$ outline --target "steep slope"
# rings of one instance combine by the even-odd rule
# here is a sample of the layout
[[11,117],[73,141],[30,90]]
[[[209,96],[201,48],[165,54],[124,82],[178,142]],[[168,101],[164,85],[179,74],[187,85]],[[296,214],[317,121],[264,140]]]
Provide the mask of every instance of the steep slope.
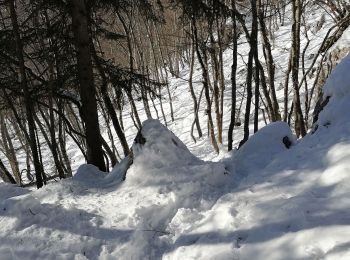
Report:
[[[192,258],[215,259],[221,258],[236,259],[350,259],[350,253],[350,184],[350,120],[348,112],[350,108],[350,54],[337,67],[326,83],[324,91],[326,96],[330,96],[330,101],[321,113],[316,132],[308,135],[287,150],[280,149],[280,153],[269,159],[266,167],[260,167],[249,155],[258,151],[255,156],[261,160],[269,158],[266,154],[270,147],[277,147],[261,133],[252,138],[234,157],[232,161],[234,168],[239,169],[235,174],[245,175],[238,188],[220,198],[210,211],[202,212],[206,217],[186,234],[181,234],[175,243],[174,250],[169,256],[170,259],[188,259]],[[221,227],[210,228],[217,216],[221,218]],[[271,125],[269,131],[282,129],[277,125]]]
[[[30,258],[57,259],[95,259],[99,258],[126,259],[159,258],[171,243],[171,233],[185,228],[180,221],[177,225],[172,219],[182,211],[197,215],[192,221],[199,219],[201,210],[209,210],[222,193],[222,189],[233,185],[232,176],[225,172],[224,164],[205,162],[196,158],[176,136],[155,120],[149,120],[144,123],[142,134],[146,144],[133,144],[134,162],[127,174],[125,182],[122,182],[121,169],[124,165],[119,165],[108,175],[99,171],[96,167],[89,165],[82,165],[73,179],[49,185],[38,191],[31,191],[2,184],[1,221],[0,255],[2,259]],[[171,220],[172,230],[168,229]]]
[[[329,103],[320,114],[315,133],[307,135],[304,139],[296,141],[285,123],[275,123],[263,128],[240,150],[227,155],[223,152],[218,156],[214,154],[209,141],[205,138],[192,142],[189,133],[193,118],[192,105],[189,99],[187,81],[189,68],[184,68],[179,79],[171,79],[170,85],[174,101],[176,122],[168,122],[168,126],[179,138],[155,121],[146,121],[143,132],[146,142],[144,146],[134,145],[135,160],[127,175],[127,181],[122,183],[121,168],[124,164],[120,165],[107,175],[88,165],[82,165],[73,179],[51,184],[38,191],[0,184],[0,259],[241,259],[350,259],[350,214],[349,205],[350,181],[349,177],[350,137],[349,111],[350,101],[349,56],[331,76],[325,87],[325,97],[330,96]],[[277,85],[283,79],[287,65],[289,50],[285,43],[290,41],[290,25],[288,21],[275,32],[275,50],[277,73]],[[331,24],[329,16],[320,32],[311,34],[310,56],[314,53]],[[136,134],[128,111],[124,110],[125,128],[130,145]],[[231,58],[231,49],[225,52],[224,62],[227,83],[226,98],[231,92],[229,84]],[[83,158],[75,149],[73,144],[67,144],[73,147],[69,152],[75,167],[83,163]],[[240,46],[240,66],[244,63],[247,51],[247,43],[242,42]],[[201,75],[198,69],[194,76],[197,95],[201,89]],[[225,126],[229,124],[230,100],[225,100]],[[244,71],[240,70],[238,75],[239,93],[243,93]],[[289,150],[281,141],[287,135],[294,145]],[[319,10],[312,14],[307,23],[313,25],[320,14]],[[241,129],[237,128],[234,133],[236,144],[241,140]],[[350,31],[348,30],[340,45],[348,46]],[[201,124],[205,127],[204,104],[200,111]],[[203,161],[197,158],[218,160],[222,157],[229,157],[217,163]],[[142,119],[146,119],[139,101],[138,106]],[[164,109],[169,120],[169,111],[167,103]],[[281,88],[278,97],[281,102],[283,97]],[[260,127],[265,125],[261,117]],[[307,59],[307,67],[312,59]]]
[[[195,157],[178,138],[156,120],[146,121],[142,130],[143,144],[134,144],[134,163],[129,170],[125,182],[121,181],[121,165],[107,175],[88,165],[81,166],[73,179],[49,185],[40,190],[32,191],[1,184],[0,245],[0,259],[224,259],[350,259],[350,163],[350,122],[348,113],[343,112],[350,110],[350,81],[349,77],[350,59],[350,54],[336,69],[325,85],[325,95],[330,96],[329,102],[320,113],[317,131],[296,142],[285,123],[274,123],[263,128],[240,149],[222,162],[205,162]],[[288,150],[281,140],[286,136],[291,140],[292,145]]]

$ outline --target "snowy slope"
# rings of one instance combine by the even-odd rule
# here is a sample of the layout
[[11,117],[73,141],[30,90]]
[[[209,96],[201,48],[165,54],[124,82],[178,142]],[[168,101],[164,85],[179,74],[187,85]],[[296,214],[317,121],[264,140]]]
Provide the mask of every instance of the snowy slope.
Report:
[[[293,140],[293,135],[284,123],[274,123],[263,128],[240,149],[221,162],[206,162],[196,158],[176,136],[155,120],[145,121],[142,134],[147,143],[134,145],[134,163],[128,171],[125,182],[121,181],[120,170],[117,166],[109,176],[88,165],[81,166],[73,179],[49,185],[37,191],[31,191],[1,184],[1,226],[0,251],[1,259],[247,259],[350,259],[350,122],[348,113],[343,112],[350,110],[350,83],[349,74],[341,73],[350,69],[350,54],[337,68],[326,84],[325,93],[330,96],[330,101],[321,113],[317,130],[299,141]],[[283,145],[282,140],[286,135],[293,143],[289,150]]]
[[[154,120],[146,121],[142,133],[146,140],[146,145],[134,145],[135,162],[128,172],[126,182],[121,182],[121,169],[125,162],[117,167],[108,175],[89,165],[82,165],[83,159],[71,143],[70,155],[76,168],[81,164],[74,178],[50,184],[39,190],[24,189],[0,183],[0,259],[223,259],[350,259],[350,122],[349,118],[350,100],[350,60],[348,56],[330,77],[325,86],[325,96],[330,96],[330,101],[320,115],[316,132],[297,141],[286,124],[279,122],[264,127],[239,150],[228,154],[223,152],[226,148],[222,145],[219,157],[214,153],[207,138],[203,138],[194,143],[189,134],[193,118],[187,83],[188,69],[184,68],[179,79],[171,79],[170,85],[174,100],[176,122],[170,122],[168,103],[164,105],[169,127],[174,134]],[[283,78],[287,64],[289,50],[285,43],[290,41],[290,25],[289,21],[275,32],[276,41],[274,51],[277,69],[276,87]],[[308,53],[314,53],[331,23],[327,17],[325,26],[317,33],[309,35],[312,40]],[[126,109],[124,124],[129,143],[134,139],[136,132]],[[229,48],[225,54],[227,85],[227,98],[231,90],[229,84],[231,54]],[[197,69],[194,76],[196,92],[201,91],[201,74]],[[350,30],[346,32],[339,44],[346,46],[350,41]],[[229,100],[225,100],[225,127],[228,127]],[[235,143],[240,142],[242,135],[241,128],[234,131]],[[293,144],[288,150],[281,141],[287,135]],[[205,127],[204,104],[203,99],[200,112],[201,124]],[[314,21],[321,14],[311,9],[310,21]],[[244,59],[247,52],[247,47],[243,42],[239,48]],[[239,73],[238,83],[244,83],[244,73]],[[138,109],[142,112],[142,104],[138,103]],[[282,99],[282,89],[277,96]],[[260,127],[265,126],[261,117]],[[219,161],[214,163],[202,159]]]
[[[82,165],[73,179],[49,185],[38,191],[32,192],[2,184],[3,200],[0,208],[3,209],[1,219],[2,227],[7,226],[2,231],[0,250],[1,259],[40,258],[51,259],[55,258],[70,259],[94,259],[98,258],[127,259],[158,258],[169,246],[171,239],[169,235],[186,227],[172,221],[181,211],[194,213],[209,209],[221,194],[220,190],[233,182],[231,176],[225,172],[224,164],[204,162],[192,155],[183,143],[156,120],[149,120],[144,123],[142,134],[147,141],[144,146],[134,145],[134,162],[127,175],[127,181],[123,182],[118,174],[118,167],[109,175],[102,174],[94,166]],[[168,230],[171,221],[172,231]]]

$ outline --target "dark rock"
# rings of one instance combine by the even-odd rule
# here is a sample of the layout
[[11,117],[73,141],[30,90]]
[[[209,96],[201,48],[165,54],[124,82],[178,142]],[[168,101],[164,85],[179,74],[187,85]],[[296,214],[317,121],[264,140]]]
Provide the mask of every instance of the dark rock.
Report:
[[292,143],[288,137],[289,136],[284,136],[286,137],[283,137],[282,141],[288,150],[292,145]]

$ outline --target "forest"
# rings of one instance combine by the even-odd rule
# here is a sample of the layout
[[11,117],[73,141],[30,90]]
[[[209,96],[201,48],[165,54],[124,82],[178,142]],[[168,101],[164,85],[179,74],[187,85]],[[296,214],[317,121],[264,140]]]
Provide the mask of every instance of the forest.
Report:
[[0,259],[129,260],[177,259],[232,260],[350,260],[350,0],[0,0]]
[[[68,149],[73,149],[83,157],[87,163],[95,165],[102,171],[108,171],[125,157],[131,155],[131,143],[126,138],[125,129],[131,127],[136,132],[142,128],[142,120],[157,118],[167,125],[177,120],[174,115],[173,92],[169,84],[170,78],[181,78],[182,69],[188,68],[188,102],[192,104],[192,125],[190,133],[193,143],[207,135],[215,152],[219,153],[222,146],[230,151],[238,141],[240,147],[248,140],[249,135],[258,131],[261,117],[267,123],[281,120],[288,123],[297,137],[303,137],[311,128],[323,103],[321,87],[334,66],[349,50],[332,48],[350,24],[349,1],[273,0],[241,1],[229,0],[140,0],[136,1],[120,0],[92,0],[50,1],[2,0],[0,4],[0,92],[0,123],[1,127],[0,144],[0,173],[3,181],[23,186],[35,184],[39,188],[52,179],[71,177],[74,173]],[[288,55],[285,59],[287,66],[282,69],[276,66],[275,31],[290,24]],[[307,24],[314,9],[321,9],[323,14],[311,24]],[[243,134],[242,139],[235,140],[233,129],[239,129]],[[224,53],[230,52],[231,64],[224,63]],[[315,36],[319,37],[317,49],[310,47]],[[132,119],[132,124],[125,125],[125,114]],[[326,34],[316,35],[328,23]],[[200,71],[201,77],[193,79],[196,70]],[[287,12],[291,12],[291,19],[285,17]],[[228,115],[229,121],[224,121],[224,114]],[[230,69],[230,78],[224,73]],[[229,107],[223,105],[229,99]]]

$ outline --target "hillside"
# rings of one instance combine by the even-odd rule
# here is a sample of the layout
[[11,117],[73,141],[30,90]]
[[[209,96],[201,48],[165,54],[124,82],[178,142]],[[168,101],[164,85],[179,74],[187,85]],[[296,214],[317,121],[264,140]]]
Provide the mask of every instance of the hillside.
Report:
[[[330,101],[321,113],[317,130],[298,141],[293,140],[293,135],[285,123],[276,123],[264,127],[239,150],[226,160],[216,163],[203,161],[196,158],[176,136],[155,120],[145,121],[142,134],[146,141],[144,145],[134,144],[134,163],[128,171],[125,182],[121,181],[120,166],[115,168],[113,172],[105,176],[92,166],[81,166],[73,179],[51,184],[37,191],[12,187],[6,184],[1,185],[1,250],[2,259],[98,259],[315,259],[346,259],[350,257],[350,223],[349,214],[350,178],[348,173],[350,154],[350,122],[348,114],[343,112],[350,108],[349,74],[343,73],[350,68],[350,55],[336,69],[325,85],[325,95],[330,96]],[[283,136],[287,136],[294,142],[288,150],[282,143]]]
[[[231,107],[231,82],[232,46],[226,48],[223,58],[226,88],[224,94],[223,113],[223,141],[219,154],[215,153],[207,133],[207,121],[205,99],[200,102],[199,119],[204,131],[203,137],[192,140],[190,133],[194,118],[193,106],[188,87],[190,69],[187,63],[181,68],[179,77],[168,77],[174,112],[174,121],[170,121],[171,113],[167,90],[162,89],[163,103],[155,98],[151,107],[152,119],[147,119],[142,100],[135,100],[137,110],[143,123],[140,131],[134,126],[131,107],[127,103],[122,111],[123,125],[127,142],[132,149],[133,162],[124,175],[130,161],[128,157],[120,161],[109,173],[100,171],[97,167],[85,163],[85,159],[74,141],[67,136],[66,144],[73,171],[73,177],[60,180],[53,180],[41,188],[23,187],[0,182],[0,259],[75,259],[220,259],[253,260],[350,259],[350,113],[350,53],[350,27],[323,57],[333,63],[330,74],[320,90],[323,102],[315,123],[309,118],[310,129],[305,137],[298,139],[293,129],[285,122],[280,121],[269,123],[264,118],[262,104],[259,116],[259,131],[253,134],[253,110],[249,119],[251,136],[241,148],[227,152],[227,136]],[[277,97],[281,109],[284,101],[284,83],[290,49],[291,10],[287,9],[286,22],[274,31],[274,40],[273,54],[275,58]],[[323,10],[311,8],[301,30],[309,32],[310,42],[301,41],[301,50],[308,44],[305,66],[310,67],[322,41],[334,22],[326,15],[323,25],[316,31]],[[246,68],[249,46],[244,36],[237,41],[240,45],[237,76],[238,112],[237,118],[243,121],[245,100]],[[200,65],[197,60],[194,65],[193,83],[195,94],[199,97],[203,87]],[[234,148],[243,139],[243,124],[234,128]],[[51,169],[54,163],[47,147],[43,146],[44,166]],[[109,125],[101,119],[102,136],[109,141]],[[23,151],[18,157],[21,168],[25,167],[25,155]],[[309,87],[314,83],[315,73],[306,78]],[[330,54],[345,55],[343,60],[334,60]],[[115,147],[122,151],[119,141],[114,134]],[[290,89],[288,108],[292,105],[293,93]],[[303,102],[306,94],[303,85],[301,95]],[[259,43],[259,56],[263,59],[262,47]],[[313,109],[316,102],[316,94],[311,101]],[[44,142],[44,137],[39,135],[40,142]],[[161,114],[163,108],[166,119]],[[321,55],[315,66],[320,63]]]

